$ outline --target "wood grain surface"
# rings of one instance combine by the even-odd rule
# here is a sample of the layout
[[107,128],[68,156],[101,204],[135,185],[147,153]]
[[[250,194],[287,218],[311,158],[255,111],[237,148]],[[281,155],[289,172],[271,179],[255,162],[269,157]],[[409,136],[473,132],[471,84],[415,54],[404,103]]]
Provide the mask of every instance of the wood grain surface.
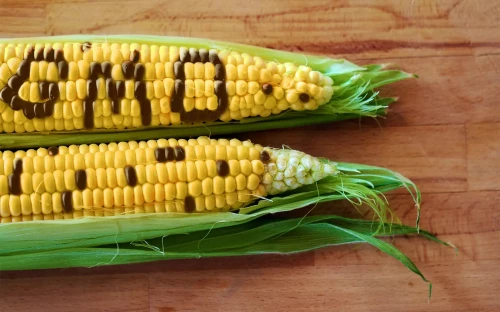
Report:
[[[52,0],[10,1],[0,0],[1,37],[72,34],[117,34],[130,33],[205,37],[349,59],[361,64],[376,62],[395,63],[404,70],[418,74],[420,78],[386,87],[381,92],[400,97],[387,118],[376,123],[372,120],[351,121],[334,124],[239,135],[262,144],[277,146],[285,144],[317,156],[389,167],[413,179],[423,190],[421,227],[456,245],[459,253],[419,238],[395,238],[394,244],[411,257],[434,286],[432,301],[427,302],[427,285],[396,261],[367,245],[335,247],[291,256],[269,256],[171,261],[113,267],[0,273],[0,311],[122,311],[331,311],[500,311],[500,161],[500,2],[496,0],[288,0],[245,0],[117,1]],[[388,196],[392,206],[404,223],[412,225],[416,216],[410,196],[400,190]],[[348,204],[340,202],[317,208],[332,213],[358,217]]]

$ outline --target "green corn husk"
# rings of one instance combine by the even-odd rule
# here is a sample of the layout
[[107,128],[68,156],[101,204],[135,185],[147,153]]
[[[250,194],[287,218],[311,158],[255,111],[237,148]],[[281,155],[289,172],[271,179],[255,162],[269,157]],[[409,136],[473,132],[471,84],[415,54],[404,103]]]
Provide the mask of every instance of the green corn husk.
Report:
[[32,133],[0,134],[0,149],[13,149],[76,144],[105,143],[113,141],[126,141],[132,137],[137,140],[145,140],[163,137],[173,138],[194,136],[232,134],[242,132],[275,129],[324,123],[362,117],[376,117],[385,115],[387,107],[397,99],[393,98],[381,98],[375,89],[387,84],[417,76],[401,71],[387,69],[388,65],[380,64],[361,67],[345,60],[339,60],[325,57],[280,51],[258,47],[212,40],[192,38],[133,35],[98,36],[94,35],[63,36],[5,39],[0,39],[0,44],[28,42],[46,43],[63,42],[105,42],[159,44],[185,46],[199,48],[212,48],[227,49],[259,56],[268,61],[289,62],[300,64],[306,64],[314,70],[320,71],[334,80],[335,92],[330,102],[321,106],[317,110],[309,111],[288,111],[281,114],[267,117],[254,117],[232,122],[214,122],[195,125],[187,125],[160,127],[148,127],[125,130],[83,130],[67,132],[63,131]]
[[[340,163],[338,167],[341,173],[321,180],[315,185],[306,186],[287,193],[261,200],[236,212],[193,213],[195,214],[173,213],[129,214],[110,217],[91,217],[70,220],[36,221],[0,224],[0,270],[7,269],[2,261],[8,256],[17,255],[37,254],[54,250],[58,251],[69,250],[154,239],[160,237],[204,231],[241,225],[270,214],[289,211],[322,202],[346,199],[357,205],[366,204],[373,208],[376,216],[372,225],[374,233],[387,231],[384,224],[393,222],[392,216],[381,193],[402,187],[407,188],[413,195],[418,208],[420,197],[419,191],[413,183],[400,175],[389,170],[370,166]],[[92,261],[95,255],[89,252],[87,261]],[[253,237],[246,237],[247,244],[252,244]],[[40,267],[33,262],[31,267],[23,267],[35,269]],[[65,263],[55,265],[65,267]]]
[[408,235],[419,236],[450,247],[454,246],[438,239],[431,233],[407,226],[396,224],[385,224],[382,231],[375,231],[373,222],[327,215],[325,216],[309,216],[298,219],[271,219],[263,217],[249,222],[232,226],[180,234],[167,235],[151,239],[97,246],[54,249],[40,252],[17,253],[0,256],[0,270],[13,270],[63,268],[74,267],[90,267],[180,259],[196,259],[214,257],[271,254],[286,255],[339,245],[358,243],[367,243],[399,261],[412,272],[418,275],[429,284],[429,299],[431,296],[432,284],[409,258],[391,244],[378,238],[399,235]]
[[[341,174],[328,177],[312,185],[302,187],[291,192],[265,199],[234,212],[197,213],[193,214],[170,213],[133,214],[109,217],[91,217],[69,220],[36,221],[0,224],[0,270],[21,270],[101,266],[147,262],[162,260],[268,254],[291,254],[331,246],[356,243],[368,243],[399,261],[429,284],[429,298],[432,285],[409,258],[392,245],[378,238],[396,235],[417,235],[445,245],[453,247],[418,227],[420,200],[420,192],[414,184],[404,177],[390,170],[371,166],[345,163],[336,163]],[[375,212],[375,217],[372,221],[352,219],[331,215],[314,215],[296,219],[269,218],[273,214],[290,211],[319,203],[347,198],[354,206],[369,205]],[[417,223],[415,228],[395,223],[382,193],[402,187],[406,188],[414,198],[417,212]]]

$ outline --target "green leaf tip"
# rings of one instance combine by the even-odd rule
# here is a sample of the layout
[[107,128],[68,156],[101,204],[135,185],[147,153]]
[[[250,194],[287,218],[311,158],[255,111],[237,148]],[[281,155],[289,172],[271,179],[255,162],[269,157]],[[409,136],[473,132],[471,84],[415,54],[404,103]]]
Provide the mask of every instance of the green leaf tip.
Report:
[[115,237],[107,244],[97,242],[87,245],[81,242],[77,245],[69,246],[54,244],[51,249],[41,250],[31,249],[0,255],[0,270],[13,270],[103,266],[120,264],[146,262],[162,260],[267,254],[290,254],[308,251],[326,247],[357,243],[367,243],[399,261],[411,271],[420,276],[422,280],[429,283],[429,300],[433,286],[411,260],[394,246],[380,239],[389,235],[403,235],[420,236],[447,245],[423,230],[419,235],[416,228],[402,225],[385,226],[386,232],[378,232],[373,227],[371,221],[346,218],[333,215],[318,215],[291,219],[285,219],[262,217],[228,226],[213,226],[203,229],[186,229],[176,234],[155,235],[150,238],[137,238],[122,242]]

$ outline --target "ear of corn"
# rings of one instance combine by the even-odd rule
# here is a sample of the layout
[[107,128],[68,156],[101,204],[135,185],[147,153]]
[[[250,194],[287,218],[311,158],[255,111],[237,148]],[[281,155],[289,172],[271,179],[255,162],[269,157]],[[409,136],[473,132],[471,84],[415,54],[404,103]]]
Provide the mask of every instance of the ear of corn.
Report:
[[[411,181],[387,169],[362,165],[332,162],[287,149],[274,149],[236,140],[213,140],[202,137],[195,140],[165,140],[73,146],[1,153],[0,180],[0,270],[17,270],[97,266],[177,259],[278,253],[287,254],[340,244],[366,242],[400,261],[410,270],[428,282],[412,261],[393,246],[373,236],[417,234],[448,246],[427,232],[418,230],[418,212],[416,228],[393,224],[392,215],[381,193],[404,186],[412,194],[419,212],[420,192]],[[366,204],[372,208],[379,223],[331,216],[308,216],[298,219],[265,219],[268,215],[340,199],[347,199],[355,205]]]
[[[367,204],[374,209],[376,219],[381,221],[377,229],[382,230],[383,221],[392,219],[386,203],[379,193],[406,186],[414,195],[416,204],[420,202],[420,194],[412,182],[389,170],[375,167],[334,162],[315,158],[297,151],[281,149],[274,149],[236,140],[211,140],[202,137],[195,140],[166,140],[104,144],[99,146],[85,145],[12,152],[4,151],[1,158],[3,162],[1,178],[8,181],[0,199],[1,222],[0,227],[0,257],[13,254],[75,249],[150,239],[170,235],[200,231],[246,223],[268,214],[293,210],[317,203],[347,198],[357,204]],[[123,168],[132,168],[133,172],[117,174]],[[205,181],[211,182],[208,189],[204,189]],[[184,213],[198,211],[203,213]]]
[[[38,220],[71,219],[83,217],[103,217],[141,212],[154,213],[231,211],[238,209],[247,212],[261,207],[245,208],[258,199],[289,192],[329,177],[337,177],[341,172],[335,163],[310,156],[298,151],[265,147],[246,141],[200,138],[187,140],[165,139],[138,142],[134,141],[105,144],[78,145],[33,149],[25,151],[0,151],[0,223]],[[373,205],[380,220],[385,221],[386,215],[383,202]],[[344,178],[343,185],[348,185],[348,178]],[[332,190],[345,193],[341,188]],[[320,191],[312,188],[311,193]]]
[[62,36],[56,37],[0,40],[0,134],[0,148],[15,148],[64,144],[77,131],[79,142],[72,143],[110,142],[109,131],[124,131],[123,135],[145,140],[161,136],[178,137],[182,136],[233,133],[247,130],[249,125],[254,129],[268,129],[318,123],[362,116],[375,117],[383,113],[393,99],[380,99],[374,88],[413,76],[400,71],[387,70],[382,66],[360,67],[347,61],[272,50],[236,44],[199,39],[146,36]]

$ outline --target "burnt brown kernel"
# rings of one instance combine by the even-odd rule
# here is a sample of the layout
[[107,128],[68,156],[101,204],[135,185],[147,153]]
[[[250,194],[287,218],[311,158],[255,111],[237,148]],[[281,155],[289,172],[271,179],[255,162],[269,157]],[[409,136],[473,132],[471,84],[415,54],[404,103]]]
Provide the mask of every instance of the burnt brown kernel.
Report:
[[221,63],[219,58],[217,52],[213,51],[209,51],[209,61],[215,65],[219,64]]
[[61,195],[62,205],[63,211],[66,213],[71,213],[73,210],[72,195],[71,191],[63,191]]
[[27,52],[25,58],[25,60],[32,61],[36,60],[35,59],[35,54],[34,47],[31,47]]
[[29,103],[20,98],[18,95],[14,95],[11,100],[10,105],[11,108],[16,111],[23,109],[26,105],[26,104],[30,104]]
[[[204,110],[204,120],[202,121],[213,121],[218,120],[222,112],[222,110],[218,107],[215,111],[211,111],[207,109]],[[221,105],[220,101],[219,99],[218,104],[219,106]],[[229,103],[224,104],[227,106],[228,104]],[[228,102],[227,99],[226,102]],[[221,112],[219,112],[220,110]]]
[[63,60],[58,62],[58,68],[59,78],[63,80],[68,78],[69,67],[67,62]]
[[117,94],[117,98],[123,98],[125,95],[125,82],[123,81],[117,81],[116,84]]
[[165,149],[165,153],[166,161],[171,161],[175,160],[175,152],[174,148],[170,147],[166,147]]
[[[35,117],[40,119],[45,117],[44,104],[45,103],[38,103],[34,104],[34,109]],[[25,105],[28,106],[30,106],[30,104]]]
[[43,99],[47,99],[49,96],[49,87],[50,83],[46,81],[40,81],[38,85],[40,94],[40,98]]
[[143,64],[138,63],[136,64],[135,65],[134,74],[134,78],[136,81],[143,80],[145,73],[145,68]]
[[190,48],[189,51],[190,57],[190,61],[193,63],[200,62],[201,60],[200,54],[199,54],[198,50],[194,48]]
[[182,63],[190,62],[191,57],[190,56],[189,51],[186,49],[181,49],[180,52],[179,58]]
[[184,123],[192,123],[192,117],[189,113],[193,112],[186,112],[183,108],[180,112],[180,120]]
[[217,114],[217,119],[219,118],[222,113],[226,110],[229,104],[225,83],[223,81],[217,80],[214,83],[215,95],[217,96],[218,106],[216,110],[215,111]]
[[133,78],[134,74],[134,65],[132,62],[128,61],[125,61],[121,64],[122,68],[122,69],[125,79],[129,79]]
[[267,95],[270,95],[271,94],[273,90],[273,86],[270,84],[264,84],[262,87],[263,92]]
[[57,83],[53,83],[55,82],[51,83],[50,82],[49,89],[49,94],[48,98],[53,101],[56,101],[59,97],[59,89]]
[[43,103],[43,108],[45,117],[49,117],[52,116],[54,108],[54,101],[49,100]]
[[219,80],[216,80],[214,83],[214,89],[215,95],[219,98],[223,97],[227,97],[226,87],[224,82]]
[[32,61],[24,60],[22,61],[21,61],[17,71],[17,74],[21,79],[25,80],[29,77],[31,62]]
[[91,49],[92,45],[90,42],[84,42],[81,47],[81,51],[83,52],[87,51]]
[[189,112],[181,111],[180,116],[181,121],[182,121],[185,123],[196,123],[203,120],[204,117],[203,116],[204,111],[202,111],[194,109],[195,110],[193,110]]
[[225,69],[223,65],[221,64],[216,64],[215,67],[215,76],[214,80],[224,80],[226,75],[225,74]]
[[94,117],[93,102],[87,99],[85,100],[84,101],[83,109],[84,119],[84,127],[87,129],[92,129],[94,126]]
[[40,48],[39,50],[35,52],[34,57],[36,61],[42,61],[44,58],[44,48]]
[[54,56],[54,52],[53,48],[49,47],[45,49],[45,53],[44,57],[45,61],[49,62],[53,62],[55,58]]
[[21,174],[23,171],[23,160],[20,158],[15,158],[13,164],[13,173],[16,174]]
[[97,62],[91,62],[90,67],[90,78],[95,80],[95,78],[96,80],[101,73],[102,75],[102,70],[101,65]]
[[49,147],[47,151],[48,151],[48,155],[53,156],[54,156],[58,155],[59,149],[58,147]]
[[195,211],[196,210],[196,206],[195,199],[191,196],[186,196],[184,200],[184,209],[186,213],[191,213]]
[[12,89],[11,89],[8,87],[4,87],[0,92],[0,100],[1,100],[9,105],[12,99],[13,95]]
[[205,63],[209,62],[209,54],[207,50],[205,49],[201,49],[199,50],[200,60],[201,62]]
[[88,100],[95,101],[97,97],[97,82],[94,80],[91,79],[87,80],[87,98]]
[[178,61],[174,63],[174,75],[176,79],[185,80],[184,64],[183,63]]
[[260,159],[263,163],[267,163],[269,162],[271,158],[268,152],[266,151],[262,151],[260,154]]
[[299,96],[300,101],[304,102],[305,103],[309,101],[310,99],[310,98],[309,94],[305,93],[301,93]]
[[225,112],[229,105],[229,101],[227,96],[223,96],[225,97],[220,97],[217,99],[218,103],[218,106],[216,110],[215,111],[218,115],[216,119],[218,119],[223,112]]
[[134,167],[130,166],[126,166],[124,169],[125,175],[127,182],[127,184],[133,187],[137,185],[137,175]]
[[117,91],[115,83],[112,78],[107,78],[106,81],[106,93],[108,98],[113,99],[111,100],[117,99]]
[[175,160],[177,161],[181,161],[185,159],[185,152],[183,147],[181,146],[176,146],[174,149],[175,156]]
[[166,149],[164,148],[156,148],[154,152],[156,160],[159,162],[165,162],[167,161],[166,154]]
[[144,100],[146,97],[146,84],[142,81],[136,81],[135,84],[134,93],[135,97],[139,100]]
[[216,163],[217,174],[222,177],[224,177],[228,175],[229,173],[229,166],[227,161],[225,160],[217,160]]
[[63,50],[59,50],[55,51],[55,62],[58,63],[62,61],[65,61],[64,54]]
[[112,69],[113,66],[111,62],[107,61],[106,61],[101,64],[101,71],[103,75],[107,78],[111,77],[111,73]]
[[137,63],[139,61],[140,57],[140,52],[137,50],[133,50],[130,55],[130,61],[134,63]]
[[149,100],[150,99],[143,99],[141,100],[140,101],[141,115],[141,119],[143,126],[148,126],[151,124],[152,118],[151,104]]
[[23,80],[19,75],[15,74],[14,75],[10,77],[8,81],[8,85],[13,91],[17,92],[21,86],[24,82],[24,78]]
[[75,178],[76,186],[79,190],[83,190],[86,188],[87,184],[87,180],[86,171],[84,170],[76,170],[75,173]]
[[8,177],[8,183],[9,193],[12,195],[19,195],[22,193],[21,184],[21,178],[20,174],[10,174]]
[[113,114],[120,114],[120,100],[118,99],[113,99],[111,103],[111,106]]
[[185,85],[183,80],[177,79],[175,81],[173,95],[171,101],[171,111],[174,112],[181,112],[183,108],[183,102],[185,89]]
[[31,120],[32,119],[35,117],[35,105],[30,103],[26,105],[25,105],[23,109],[23,112],[26,118]]
[[202,122],[207,118],[206,113],[207,110],[202,110],[194,109],[190,112],[190,116],[187,118],[189,119],[194,123]]

